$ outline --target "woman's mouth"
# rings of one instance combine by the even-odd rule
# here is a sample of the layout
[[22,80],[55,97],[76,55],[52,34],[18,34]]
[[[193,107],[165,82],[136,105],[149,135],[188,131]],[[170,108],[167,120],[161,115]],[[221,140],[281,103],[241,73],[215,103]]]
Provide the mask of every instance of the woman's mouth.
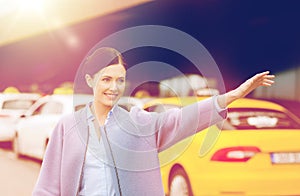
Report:
[[112,93],[104,93],[109,99],[113,100],[117,98],[118,96],[118,94]]

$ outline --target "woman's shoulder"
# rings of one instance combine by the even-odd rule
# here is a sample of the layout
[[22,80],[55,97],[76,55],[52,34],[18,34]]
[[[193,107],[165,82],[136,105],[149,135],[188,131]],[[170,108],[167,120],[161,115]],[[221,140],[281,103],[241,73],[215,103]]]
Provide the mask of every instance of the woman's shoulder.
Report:
[[81,110],[71,113],[64,115],[59,121],[57,126],[64,130],[64,134],[68,133],[72,129],[80,124],[84,123],[85,118],[86,119],[85,115],[86,113],[85,109],[81,109]]
[[155,113],[148,112],[141,108],[137,106],[135,106],[131,108],[129,112],[130,119],[134,121],[136,124],[144,126],[150,124],[152,121],[154,117]]

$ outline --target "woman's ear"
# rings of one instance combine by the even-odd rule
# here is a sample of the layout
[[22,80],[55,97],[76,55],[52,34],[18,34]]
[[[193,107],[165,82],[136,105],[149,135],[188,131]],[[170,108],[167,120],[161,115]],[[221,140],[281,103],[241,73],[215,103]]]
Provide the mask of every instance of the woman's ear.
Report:
[[93,88],[93,81],[92,77],[88,74],[85,75],[86,82],[89,87]]

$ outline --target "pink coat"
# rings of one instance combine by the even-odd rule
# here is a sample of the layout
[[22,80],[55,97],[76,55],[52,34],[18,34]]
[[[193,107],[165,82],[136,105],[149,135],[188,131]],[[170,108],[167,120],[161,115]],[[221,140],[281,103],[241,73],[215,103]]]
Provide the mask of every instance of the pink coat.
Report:
[[[159,164],[158,153],[179,141],[222,120],[226,117],[226,111],[218,113],[213,98],[212,98],[187,106],[181,109],[171,109],[161,113],[150,113],[135,107],[129,112],[119,107],[115,108],[106,126],[101,130],[102,137],[107,137],[109,142],[105,142],[108,150],[110,145],[111,153],[108,159],[113,177],[113,183],[119,196],[119,185],[123,196],[135,196],[146,195],[153,196],[164,195]],[[60,120],[52,134],[46,152],[38,180],[33,192],[33,196],[48,196],[52,195],[73,196],[78,194],[88,141],[87,108],[86,108]],[[117,175],[115,171],[115,166],[117,169]]]

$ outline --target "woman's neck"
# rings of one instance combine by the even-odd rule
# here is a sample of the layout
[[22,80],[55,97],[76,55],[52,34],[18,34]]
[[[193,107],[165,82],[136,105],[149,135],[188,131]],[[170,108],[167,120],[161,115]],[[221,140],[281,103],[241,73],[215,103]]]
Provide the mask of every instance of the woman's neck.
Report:
[[100,124],[102,124],[101,122],[103,121],[104,122],[108,115],[108,114],[112,108],[112,107],[105,106],[94,101],[91,106],[92,111],[95,116],[96,117],[99,122],[100,120]]

